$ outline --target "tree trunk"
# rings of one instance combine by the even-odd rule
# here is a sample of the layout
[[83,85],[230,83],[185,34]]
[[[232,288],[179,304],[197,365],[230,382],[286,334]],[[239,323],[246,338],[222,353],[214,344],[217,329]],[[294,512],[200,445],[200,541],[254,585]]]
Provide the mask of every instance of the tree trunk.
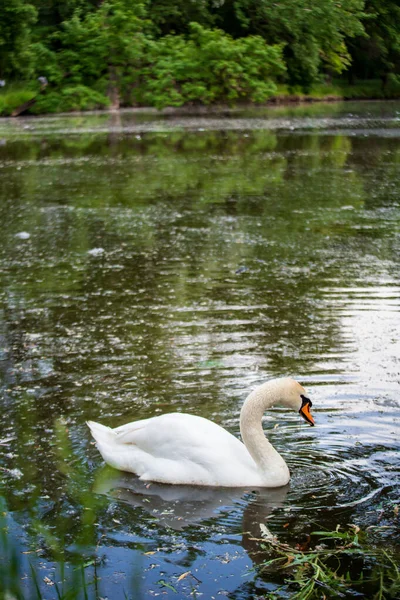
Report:
[[118,111],[120,107],[120,98],[118,84],[118,79],[115,67],[113,65],[109,65],[109,86],[108,95],[111,101],[110,110],[113,111]]

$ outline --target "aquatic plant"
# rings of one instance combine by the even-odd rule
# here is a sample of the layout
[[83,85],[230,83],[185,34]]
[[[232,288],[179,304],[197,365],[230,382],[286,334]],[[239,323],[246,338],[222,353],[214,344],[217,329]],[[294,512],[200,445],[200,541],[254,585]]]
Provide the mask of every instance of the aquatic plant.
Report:
[[[394,599],[400,597],[400,572],[397,566],[399,558],[393,550],[389,551],[374,545],[367,530],[362,532],[357,525],[351,524],[346,527],[338,525],[334,531],[313,531],[301,542],[294,545],[278,541],[264,525],[260,525],[263,536],[261,546],[271,556],[259,566],[260,573],[275,572],[293,594],[289,597],[293,600],[307,600],[352,597],[361,593],[366,597],[381,600]],[[317,542],[313,544],[311,535],[317,537]]]

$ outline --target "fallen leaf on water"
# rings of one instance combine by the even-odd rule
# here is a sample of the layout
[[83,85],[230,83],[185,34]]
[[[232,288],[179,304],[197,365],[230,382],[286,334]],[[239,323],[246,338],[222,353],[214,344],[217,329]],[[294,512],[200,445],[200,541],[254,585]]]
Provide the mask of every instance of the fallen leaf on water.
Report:
[[4,467],[0,467],[0,470],[6,472],[14,478],[16,479],[20,479],[22,477],[23,473],[18,468],[10,469]]
[[303,552],[308,550],[311,539],[310,535],[307,535],[305,540],[300,542],[297,544],[296,544],[295,548],[300,551]]
[[177,593],[177,590],[170,584],[164,580],[160,579],[162,580],[157,581],[156,584],[171,590],[176,593]]
[[147,551],[149,552],[145,552],[144,555],[149,556],[153,555],[157,552],[155,551]]
[[0,440],[0,445],[5,445],[9,443],[11,441],[15,439],[15,436],[10,436],[12,437],[7,437]]
[[184,573],[179,576],[177,580],[178,582],[182,580],[187,577],[187,576],[191,574],[191,571],[188,571]]

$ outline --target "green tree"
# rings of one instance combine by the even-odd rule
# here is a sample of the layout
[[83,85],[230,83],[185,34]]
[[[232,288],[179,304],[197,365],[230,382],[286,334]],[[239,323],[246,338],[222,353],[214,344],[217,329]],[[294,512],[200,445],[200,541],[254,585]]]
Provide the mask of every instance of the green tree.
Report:
[[351,77],[358,76],[365,79],[380,77],[384,86],[390,73],[400,74],[400,6],[398,0],[366,0],[365,11],[366,16],[364,24],[367,35],[353,40],[350,47],[353,63],[350,73]]
[[234,35],[259,34],[270,44],[285,43],[284,55],[287,66],[289,82],[293,85],[300,85],[307,90],[312,82],[316,80],[321,69],[331,72],[341,73],[349,64],[350,58],[347,48],[347,39],[358,35],[362,35],[364,31],[362,23],[364,0],[343,0],[340,4],[335,0],[279,0],[229,0],[224,5],[224,21],[230,24]]
[[251,36],[236,40],[219,29],[208,30],[196,23],[191,23],[190,36],[166,36],[156,41],[150,42],[147,54],[148,65],[144,72],[144,93],[142,101],[161,108],[168,105],[179,106],[187,102],[199,102],[206,104],[217,102],[226,102],[230,104],[242,100],[249,100],[255,102],[264,102],[276,92],[275,78],[285,72],[281,45],[268,46],[260,36]]
[[182,0],[149,0],[149,13],[156,35],[180,34],[189,33],[190,29],[190,23],[196,22],[206,27],[212,27],[215,23],[216,15],[214,14],[215,10],[215,3],[209,0],[198,0],[194,1]]
[[6,0],[2,5],[0,12],[0,78],[26,78],[32,73],[33,57],[31,46],[31,29],[36,20],[37,13],[34,7],[23,0]]
[[145,7],[144,3],[131,0],[105,0],[100,6],[96,12],[89,13],[83,17],[79,11],[75,12],[72,18],[62,24],[62,29],[57,37],[62,46],[59,55],[61,64],[69,83],[80,84],[99,87],[102,91],[107,91],[114,107],[118,107],[120,103],[120,93],[124,86],[134,85],[136,76],[140,69],[144,38],[144,25]]
[[63,22],[70,19],[77,10],[83,15],[97,10],[100,4],[98,0],[31,0],[37,11],[38,15],[37,25],[34,32],[43,40],[43,36],[48,35],[57,31]]

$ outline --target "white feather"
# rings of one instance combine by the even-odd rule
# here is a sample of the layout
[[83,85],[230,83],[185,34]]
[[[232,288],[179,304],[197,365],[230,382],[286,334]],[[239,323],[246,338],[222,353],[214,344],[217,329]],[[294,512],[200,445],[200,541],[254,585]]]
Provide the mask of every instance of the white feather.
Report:
[[266,439],[262,430],[261,419],[264,410],[278,402],[299,410],[303,389],[298,383],[288,379],[271,381],[259,387],[246,399],[241,414],[241,430],[246,446],[223,428],[205,418],[184,413],[171,413],[126,424],[113,429],[91,421],[87,423],[104,460],[117,469],[137,474],[142,480],[176,484],[230,487],[274,487],[285,485],[289,479],[289,471],[283,459]]

